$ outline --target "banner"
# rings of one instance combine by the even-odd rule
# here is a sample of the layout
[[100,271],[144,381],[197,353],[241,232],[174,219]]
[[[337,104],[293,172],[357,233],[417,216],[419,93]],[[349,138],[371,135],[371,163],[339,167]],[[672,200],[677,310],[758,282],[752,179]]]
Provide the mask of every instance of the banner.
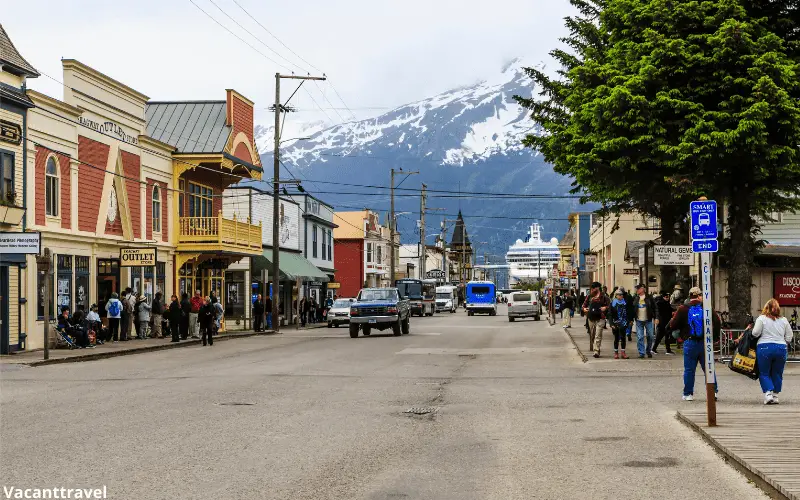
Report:
[[673,266],[691,266],[694,262],[694,256],[691,246],[672,246],[661,245],[653,247],[654,255],[654,265]]
[[778,301],[781,306],[800,306],[800,272],[774,272],[773,293],[773,297]]
[[157,248],[120,248],[120,267],[130,267],[141,266],[152,267],[156,265],[157,257]]

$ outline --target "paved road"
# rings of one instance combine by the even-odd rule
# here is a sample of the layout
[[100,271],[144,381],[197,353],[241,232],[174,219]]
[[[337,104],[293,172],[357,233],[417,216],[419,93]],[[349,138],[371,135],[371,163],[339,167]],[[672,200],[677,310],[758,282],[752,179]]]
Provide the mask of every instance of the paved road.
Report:
[[[680,375],[674,361],[603,360],[582,364],[564,332],[541,321],[507,322],[502,307],[498,317],[469,317],[463,312],[413,319],[411,335],[349,338],[345,329],[325,329],[223,342],[211,348],[193,347],[77,364],[38,367],[5,366],[0,385],[1,485],[30,486],[107,486],[110,499],[263,499],[267,498],[316,499],[751,499],[766,498],[674,418],[680,395]],[[436,409],[435,413],[420,416],[403,413],[413,407]],[[738,388],[738,382],[723,374],[722,387]]]

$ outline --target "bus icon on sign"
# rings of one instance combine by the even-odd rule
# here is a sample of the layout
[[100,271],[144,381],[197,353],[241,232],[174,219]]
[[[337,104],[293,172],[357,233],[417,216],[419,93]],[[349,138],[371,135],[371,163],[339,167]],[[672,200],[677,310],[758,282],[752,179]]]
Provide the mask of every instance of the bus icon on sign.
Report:
[[710,217],[708,213],[700,213],[698,217],[698,222],[700,227],[705,226],[711,226],[711,222]]

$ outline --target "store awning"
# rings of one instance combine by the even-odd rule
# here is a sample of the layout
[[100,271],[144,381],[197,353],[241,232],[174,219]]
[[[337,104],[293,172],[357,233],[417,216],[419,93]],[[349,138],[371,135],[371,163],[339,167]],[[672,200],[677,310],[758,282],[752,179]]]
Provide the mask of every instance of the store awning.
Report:
[[[328,275],[315,266],[300,254],[280,251],[279,264],[282,279],[293,280],[301,280],[327,282],[329,281]],[[263,257],[254,259],[254,274],[256,267],[261,267],[256,264],[256,259],[266,265],[267,270],[271,275],[272,267],[272,249],[263,251]]]

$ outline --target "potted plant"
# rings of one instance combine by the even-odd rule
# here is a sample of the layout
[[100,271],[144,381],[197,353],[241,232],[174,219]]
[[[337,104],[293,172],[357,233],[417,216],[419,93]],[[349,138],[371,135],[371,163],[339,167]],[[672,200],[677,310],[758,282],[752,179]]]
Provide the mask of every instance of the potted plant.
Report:
[[7,192],[5,197],[0,197],[0,224],[5,224],[14,226],[20,223],[25,212],[24,208],[17,205],[17,193],[12,190]]

